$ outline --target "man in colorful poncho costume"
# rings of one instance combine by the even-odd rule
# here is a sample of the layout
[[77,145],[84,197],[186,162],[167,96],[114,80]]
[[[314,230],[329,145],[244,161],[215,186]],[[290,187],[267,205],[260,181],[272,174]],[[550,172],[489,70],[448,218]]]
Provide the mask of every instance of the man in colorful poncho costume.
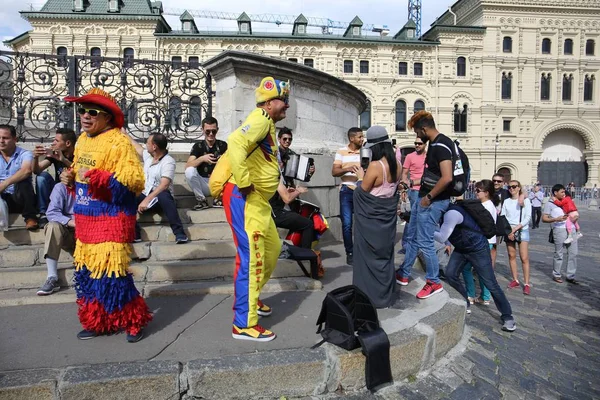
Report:
[[281,243],[271,212],[269,201],[278,188],[280,174],[277,154],[278,148],[275,133],[275,122],[284,119],[288,108],[289,84],[267,76],[261,82],[255,93],[257,108],[250,113],[245,122],[228,137],[228,150],[219,162],[230,162],[232,175],[223,190],[223,202],[227,219],[231,227],[237,250],[236,264],[234,276],[234,316],[232,336],[237,339],[267,342],[276,338],[274,333],[258,325],[258,316],[269,316],[273,310],[259,300],[260,292],[275,268],[281,247]]
[[76,271],[74,276],[79,318],[84,330],[78,334],[78,339],[89,339],[102,334],[125,330],[128,342],[138,342],[143,336],[143,329],[152,318],[149,308],[135,287],[132,275],[127,271],[130,260],[131,243],[134,239],[136,216],[136,197],[144,189],[144,172],[135,150],[127,136],[121,132],[124,122],[124,115],[112,96],[100,89],[92,89],[83,97],[66,97],[64,101],[77,103],[77,111],[80,116],[82,131],[75,150],[73,170],[63,175],[62,180],[72,185],[74,178],[76,200],[74,211],[76,230],[76,249],[74,255]]

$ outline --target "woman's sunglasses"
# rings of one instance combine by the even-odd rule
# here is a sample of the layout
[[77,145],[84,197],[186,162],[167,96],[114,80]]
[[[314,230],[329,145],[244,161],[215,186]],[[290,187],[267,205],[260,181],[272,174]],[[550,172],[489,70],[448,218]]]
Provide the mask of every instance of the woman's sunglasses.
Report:
[[87,113],[91,116],[94,117],[96,117],[99,113],[103,113],[107,114],[107,112],[103,110],[97,109],[89,109],[81,107],[80,106],[77,110],[77,111],[79,115],[83,115]]
[[514,189],[519,188],[519,185],[510,185],[509,188]]
[[486,192],[486,190],[481,189],[477,188],[476,191],[476,193]]

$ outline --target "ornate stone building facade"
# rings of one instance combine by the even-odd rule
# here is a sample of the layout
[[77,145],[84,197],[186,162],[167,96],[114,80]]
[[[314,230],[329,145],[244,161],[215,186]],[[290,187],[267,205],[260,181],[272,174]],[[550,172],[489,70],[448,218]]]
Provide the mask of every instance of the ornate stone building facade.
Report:
[[414,25],[410,22],[393,36],[362,35],[360,19],[354,18],[344,35],[310,34],[303,15],[298,17],[289,34],[272,34],[253,31],[251,21],[244,12],[238,20],[238,30],[233,32],[199,32],[190,13],[182,14],[180,31],[172,29],[164,18],[161,3],[144,0],[104,0],[89,2],[81,0],[49,0],[40,11],[21,12],[32,25],[32,30],[6,42],[16,51],[24,52],[115,57],[129,56],[178,62],[201,63],[228,49],[252,52],[299,62],[345,80],[363,91],[371,103],[356,123],[366,127],[372,124],[384,125],[402,148],[411,149],[414,135],[406,129],[406,121],[416,109],[425,108],[435,115],[439,130],[460,140],[472,163],[472,180],[491,176],[495,169],[527,184],[539,179],[545,184],[574,180],[577,185],[600,183],[600,85],[600,0],[575,0],[569,4],[556,0],[459,0],[419,39],[414,37]]

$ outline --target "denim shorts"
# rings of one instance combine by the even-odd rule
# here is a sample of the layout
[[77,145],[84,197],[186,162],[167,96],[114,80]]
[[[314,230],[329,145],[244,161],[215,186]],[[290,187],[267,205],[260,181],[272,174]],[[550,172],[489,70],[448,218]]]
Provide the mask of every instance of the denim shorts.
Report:
[[[528,228],[527,230],[521,230],[521,242],[529,242],[530,240],[530,236]],[[514,229],[514,226],[513,227]]]

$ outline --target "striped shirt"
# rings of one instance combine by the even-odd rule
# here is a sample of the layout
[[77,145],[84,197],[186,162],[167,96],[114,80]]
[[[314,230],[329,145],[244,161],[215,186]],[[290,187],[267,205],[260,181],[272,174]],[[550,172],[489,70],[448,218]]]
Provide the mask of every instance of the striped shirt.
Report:
[[[342,168],[346,168],[354,165],[360,168],[360,149],[352,150],[347,146],[337,150],[334,161],[334,165],[341,165]],[[347,185],[349,188],[354,189],[356,188],[356,182],[358,181],[358,177],[355,173],[347,172],[341,176],[341,185]]]

